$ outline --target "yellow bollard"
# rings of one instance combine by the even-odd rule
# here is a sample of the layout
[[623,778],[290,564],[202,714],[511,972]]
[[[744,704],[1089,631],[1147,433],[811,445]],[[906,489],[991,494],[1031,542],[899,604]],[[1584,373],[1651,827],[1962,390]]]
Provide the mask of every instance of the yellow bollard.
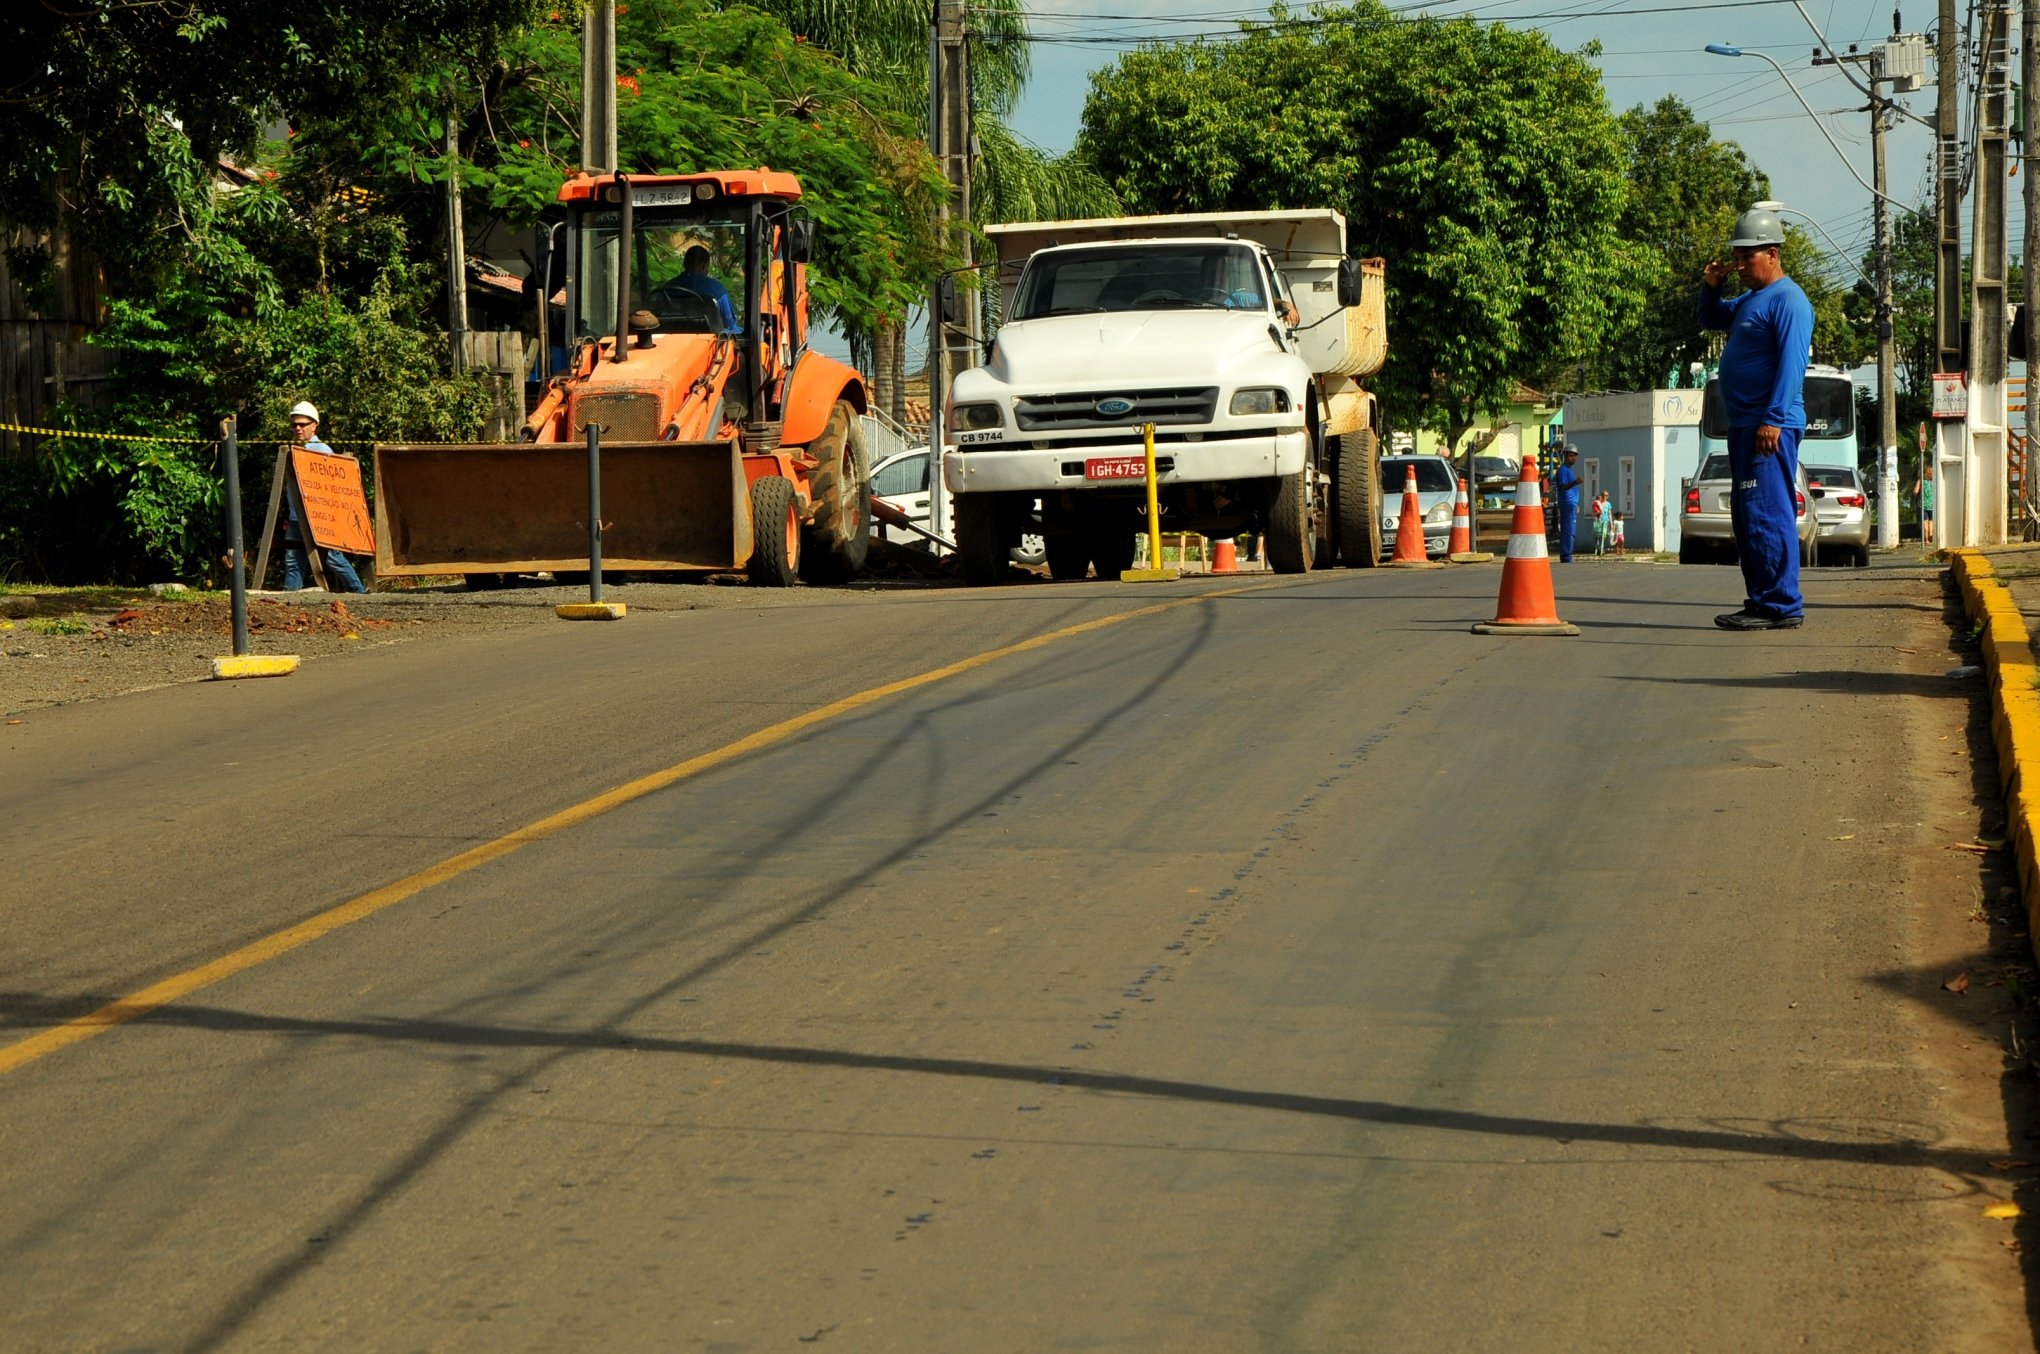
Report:
[[1179,569],[1163,567],[1159,514],[1154,425],[1148,422],[1142,425],[1145,457],[1149,554],[1150,568],[1124,570],[1119,577],[1124,582],[1151,581],[1176,581],[1180,576]]

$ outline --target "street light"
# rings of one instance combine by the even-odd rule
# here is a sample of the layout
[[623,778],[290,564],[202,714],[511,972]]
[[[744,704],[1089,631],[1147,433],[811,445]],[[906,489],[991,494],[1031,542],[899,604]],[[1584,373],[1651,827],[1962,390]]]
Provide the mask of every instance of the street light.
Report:
[[1858,183],[1876,198],[1893,203],[1916,214],[1924,215],[1911,206],[1880,192],[1862,177],[1848,157],[1827,131],[1824,124],[1799,92],[1782,65],[1763,52],[1743,49],[1732,44],[1710,43],[1704,49],[1707,53],[1734,58],[1752,56],[1769,63],[1778,73],[1781,79]]

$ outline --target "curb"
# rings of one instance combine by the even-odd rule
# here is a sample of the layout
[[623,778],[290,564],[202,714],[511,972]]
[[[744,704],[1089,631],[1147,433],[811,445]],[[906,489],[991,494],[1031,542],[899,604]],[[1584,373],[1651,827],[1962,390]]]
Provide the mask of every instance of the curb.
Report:
[[2036,808],[2040,808],[2040,788],[2029,798],[2022,769],[2026,760],[2040,765],[2040,668],[2036,663],[2029,632],[2008,588],[1998,579],[1988,559],[1978,549],[1961,548],[1944,551],[1970,620],[1981,626],[1981,644],[1992,700],[1992,728],[2007,813],[2007,830],[2031,927],[2040,915],[2040,861],[2036,861]]

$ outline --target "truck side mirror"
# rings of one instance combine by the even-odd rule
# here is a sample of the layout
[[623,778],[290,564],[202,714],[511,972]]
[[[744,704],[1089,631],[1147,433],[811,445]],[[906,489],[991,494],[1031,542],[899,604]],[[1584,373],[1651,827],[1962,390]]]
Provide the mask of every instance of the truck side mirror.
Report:
[[813,252],[814,224],[811,219],[795,219],[789,223],[788,256],[793,263],[804,264],[811,261]]
[[1340,260],[1337,281],[1337,303],[1343,307],[1357,306],[1361,299],[1363,277],[1360,260],[1348,258]]

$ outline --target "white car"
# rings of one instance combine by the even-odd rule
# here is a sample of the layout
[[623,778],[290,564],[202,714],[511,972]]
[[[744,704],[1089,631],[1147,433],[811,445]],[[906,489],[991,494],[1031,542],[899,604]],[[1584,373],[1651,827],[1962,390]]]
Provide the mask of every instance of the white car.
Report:
[[[930,519],[930,459],[927,446],[909,448],[885,458],[872,469],[872,493],[924,527]],[[1023,533],[1020,545],[1009,552],[1013,562],[1026,566],[1039,566],[1045,561],[1045,545],[1039,530],[1039,506],[1037,501],[1033,532]],[[873,516],[873,533],[880,539],[926,549],[932,547],[930,540],[909,529],[887,523]]]

